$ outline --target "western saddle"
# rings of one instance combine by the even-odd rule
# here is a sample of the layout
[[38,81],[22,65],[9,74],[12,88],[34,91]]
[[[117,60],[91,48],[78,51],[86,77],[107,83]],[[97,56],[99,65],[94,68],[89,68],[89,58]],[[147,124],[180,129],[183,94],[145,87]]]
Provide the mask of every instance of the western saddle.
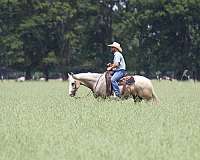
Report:
[[[127,85],[131,85],[135,83],[134,77],[130,75],[126,74],[125,73],[124,77],[122,77],[118,83],[121,87],[122,85],[122,96],[125,91],[127,86]],[[112,94],[111,79],[112,76],[111,73],[112,75],[111,71],[106,71],[105,75],[106,81],[106,90],[107,96],[113,95]]]

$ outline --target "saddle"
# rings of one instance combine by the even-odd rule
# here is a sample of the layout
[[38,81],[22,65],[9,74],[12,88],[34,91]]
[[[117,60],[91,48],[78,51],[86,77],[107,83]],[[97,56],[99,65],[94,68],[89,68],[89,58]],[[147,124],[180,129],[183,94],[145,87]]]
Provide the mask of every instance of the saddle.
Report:
[[[127,85],[131,85],[135,83],[134,77],[127,74],[125,74],[124,77],[121,78],[119,82],[118,81],[119,86],[122,86],[122,95],[126,89]],[[107,96],[113,95],[112,94],[111,79],[112,76],[110,71],[106,71],[105,75],[106,83],[106,90]]]

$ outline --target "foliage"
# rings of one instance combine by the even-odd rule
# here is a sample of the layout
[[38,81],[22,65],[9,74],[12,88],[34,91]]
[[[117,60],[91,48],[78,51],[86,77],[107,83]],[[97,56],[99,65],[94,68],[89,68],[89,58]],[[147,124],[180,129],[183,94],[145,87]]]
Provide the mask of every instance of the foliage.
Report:
[[[59,69],[63,73],[70,70],[74,67],[85,67],[93,69],[97,71],[103,71],[105,64],[112,60],[112,56],[107,45],[113,41],[117,41],[122,44],[124,56],[127,62],[127,70],[136,72],[145,71],[146,73],[155,72],[159,70],[163,72],[167,71],[182,72],[185,68],[197,73],[200,66],[199,46],[200,38],[199,24],[200,18],[200,0],[157,0],[153,1],[139,0],[99,0],[95,1],[87,0],[81,0],[66,1],[62,0],[54,1],[32,1],[0,0],[0,65],[15,68],[26,71],[28,77],[30,77],[31,73],[36,70],[42,71],[48,69],[47,65],[53,61],[55,69]],[[51,60],[47,60],[49,56],[49,53],[53,53]]]
[[79,89],[78,98],[73,98],[66,96],[66,83],[53,81],[47,82],[26,82],[20,83],[19,82],[0,82],[1,93],[0,91],[0,118],[1,122],[0,129],[0,154],[2,159],[11,160],[27,160],[69,159],[73,160],[77,159],[98,160],[106,159],[113,160],[119,159],[123,160],[132,159],[152,159],[175,160],[185,160],[187,159],[198,160],[200,156],[200,125],[199,108],[200,104],[199,97],[200,83],[168,81],[153,81],[155,90],[161,101],[160,106],[154,106],[148,103],[135,104],[132,99],[121,101],[95,99],[91,93],[88,97],[89,90],[83,86]]

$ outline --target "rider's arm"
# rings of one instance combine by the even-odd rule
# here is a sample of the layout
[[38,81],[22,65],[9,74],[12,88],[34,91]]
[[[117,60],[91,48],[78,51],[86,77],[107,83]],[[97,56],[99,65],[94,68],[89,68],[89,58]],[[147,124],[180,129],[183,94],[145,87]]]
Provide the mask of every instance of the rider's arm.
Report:
[[111,70],[119,66],[119,63],[112,63],[114,64],[110,64],[110,65],[107,69],[107,70]]
[[119,63],[114,63],[111,65],[112,69],[113,69],[119,66]]

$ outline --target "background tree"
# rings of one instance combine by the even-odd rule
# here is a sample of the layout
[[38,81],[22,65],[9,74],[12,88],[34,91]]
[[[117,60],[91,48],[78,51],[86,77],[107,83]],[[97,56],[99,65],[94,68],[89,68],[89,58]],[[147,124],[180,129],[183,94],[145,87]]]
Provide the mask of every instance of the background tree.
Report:
[[101,72],[105,70],[105,64],[113,59],[107,44],[117,41],[121,43],[126,61],[128,71],[137,73],[144,72],[149,76],[157,71],[165,73],[169,71],[175,73],[179,78],[185,69],[192,71],[194,75],[200,79],[200,56],[199,52],[200,32],[199,28],[200,22],[200,0],[153,0],[149,1],[143,0],[77,0],[69,1],[63,0],[53,1],[25,0],[21,1],[11,0],[0,0],[0,66],[9,67],[26,72],[26,78],[30,79],[34,71],[42,71],[48,79],[49,71],[54,71],[61,72],[64,76],[69,71],[75,70],[79,71],[83,69],[92,71]]

